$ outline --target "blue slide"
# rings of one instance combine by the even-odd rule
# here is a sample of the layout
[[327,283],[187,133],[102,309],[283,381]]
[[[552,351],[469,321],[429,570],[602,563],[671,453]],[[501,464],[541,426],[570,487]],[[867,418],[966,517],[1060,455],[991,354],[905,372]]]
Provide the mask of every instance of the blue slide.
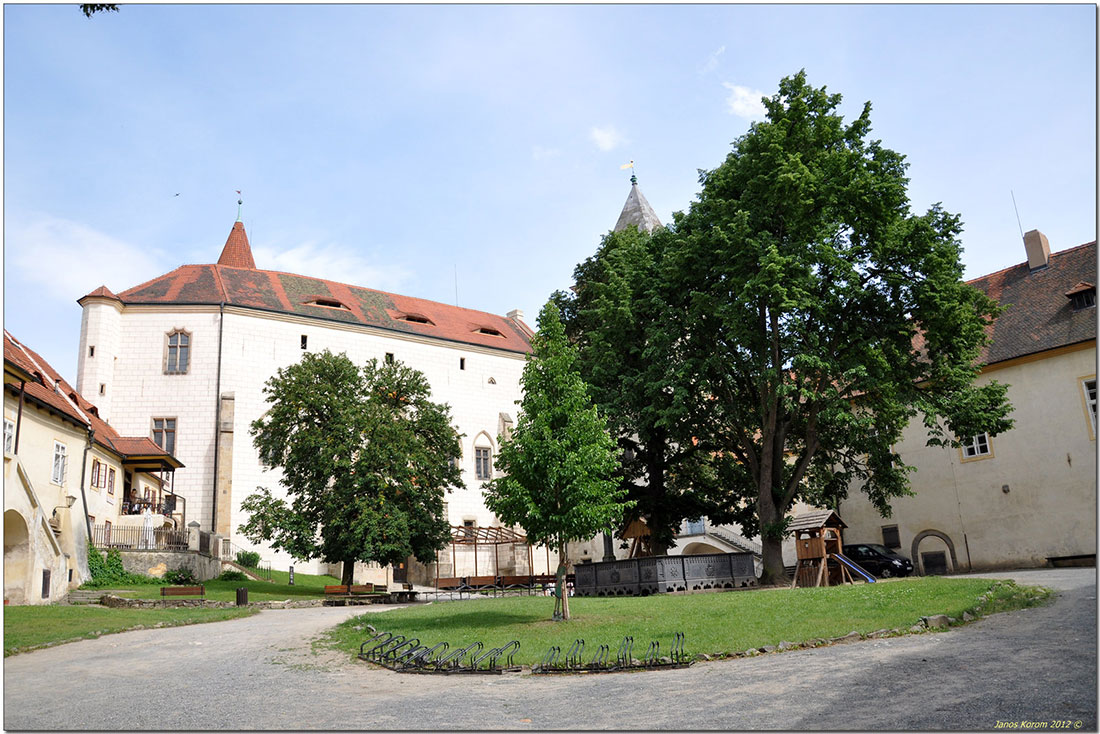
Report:
[[875,583],[876,579],[870,574],[840,553],[834,553],[832,556],[849,569],[849,571],[856,573],[868,583]]

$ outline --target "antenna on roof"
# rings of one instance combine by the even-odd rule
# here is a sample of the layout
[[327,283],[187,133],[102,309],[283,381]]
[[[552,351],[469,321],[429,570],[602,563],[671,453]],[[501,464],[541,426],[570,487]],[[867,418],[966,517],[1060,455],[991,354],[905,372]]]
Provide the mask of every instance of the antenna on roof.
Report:
[[1024,240],[1024,235],[1021,224],[1017,206],[1014,197],[1014,193],[1010,188],[1010,192],[1012,199],[1020,233],[1021,240]]

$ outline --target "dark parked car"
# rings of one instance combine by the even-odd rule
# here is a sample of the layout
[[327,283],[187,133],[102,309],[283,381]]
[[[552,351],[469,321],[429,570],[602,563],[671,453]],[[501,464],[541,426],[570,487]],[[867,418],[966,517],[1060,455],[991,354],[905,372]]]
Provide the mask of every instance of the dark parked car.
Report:
[[843,546],[843,552],[846,557],[875,576],[881,578],[909,576],[913,570],[913,563],[908,559],[880,544],[852,544]]

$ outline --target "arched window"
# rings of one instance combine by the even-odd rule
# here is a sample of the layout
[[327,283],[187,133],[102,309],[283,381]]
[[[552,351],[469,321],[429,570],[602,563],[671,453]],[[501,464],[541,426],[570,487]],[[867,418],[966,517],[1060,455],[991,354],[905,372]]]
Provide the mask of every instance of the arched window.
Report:
[[487,433],[483,431],[475,438],[474,444],[475,462],[475,479],[482,481],[487,481],[493,479],[493,453],[492,442]]
[[178,329],[166,334],[165,369],[165,374],[186,374],[189,368],[190,334],[182,329]]

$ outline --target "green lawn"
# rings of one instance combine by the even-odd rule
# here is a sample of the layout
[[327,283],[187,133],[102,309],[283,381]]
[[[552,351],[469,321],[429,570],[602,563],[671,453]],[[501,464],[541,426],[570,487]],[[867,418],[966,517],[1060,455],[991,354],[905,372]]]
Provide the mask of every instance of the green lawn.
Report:
[[250,615],[256,612],[248,608],[210,609],[197,608],[155,609],[115,609],[89,605],[67,606],[8,606],[4,608],[4,656],[63,642],[70,642],[128,630],[161,626],[166,627],[226,620]]
[[[339,580],[331,576],[296,573],[294,586],[288,585],[289,576],[288,572],[272,571],[273,582],[251,580],[241,581],[225,581],[209,580],[202,583],[206,590],[206,599],[218,601],[235,601],[237,588],[247,588],[249,602],[266,601],[276,601],[323,597],[323,586],[339,584]],[[119,596],[126,598],[160,599],[160,585],[118,585],[113,588]]]
[[[609,644],[613,654],[625,634],[634,636],[635,657],[642,657],[651,640],[658,640],[666,651],[676,631],[686,634],[685,652],[692,654],[724,655],[787,641],[792,643],[895,628],[905,631],[923,616],[942,614],[958,618],[981,605],[982,614],[1041,603],[1049,597],[1049,591],[995,580],[930,577],[837,587],[787,590],[783,589],[642,597],[570,598],[571,622],[550,622],[554,599],[546,597],[503,597],[461,602],[442,602],[352,618],[327,633],[323,643],[356,655],[362,642],[370,637],[365,625],[419,639],[427,647],[446,640],[452,650],[478,640],[489,649],[517,639],[522,645],[514,660],[527,665],[540,661],[550,645],[559,645],[564,652],[576,637],[586,640],[586,657],[600,644]],[[978,597],[995,587],[992,599],[982,604]]]

